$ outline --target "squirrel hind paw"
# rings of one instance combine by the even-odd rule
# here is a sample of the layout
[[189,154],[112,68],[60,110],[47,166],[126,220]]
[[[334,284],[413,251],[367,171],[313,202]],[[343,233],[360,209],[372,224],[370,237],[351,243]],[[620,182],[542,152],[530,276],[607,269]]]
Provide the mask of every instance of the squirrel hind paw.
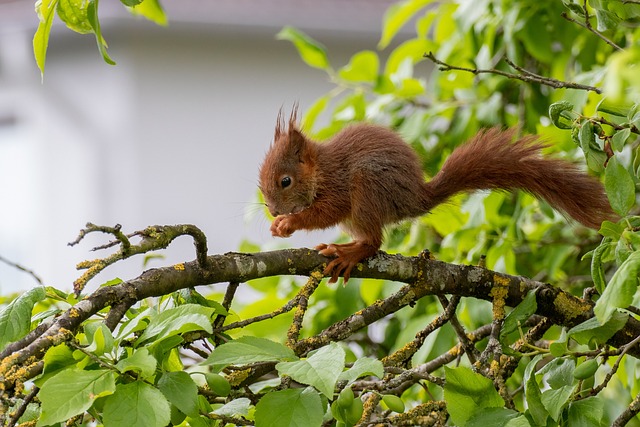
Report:
[[346,244],[322,244],[315,247],[324,256],[336,256],[327,266],[324,271],[324,276],[331,276],[329,283],[335,283],[341,274],[345,284],[349,281],[351,270],[361,261],[377,252],[377,248],[371,245],[356,241]]

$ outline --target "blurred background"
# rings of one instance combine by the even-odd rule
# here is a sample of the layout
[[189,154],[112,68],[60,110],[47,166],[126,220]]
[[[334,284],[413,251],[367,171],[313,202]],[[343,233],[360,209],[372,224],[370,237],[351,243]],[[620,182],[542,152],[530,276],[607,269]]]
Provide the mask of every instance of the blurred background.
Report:
[[[193,223],[208,235],[210,255],[237,250],[243,239],[263,244],[264,248],[310,246],[334,237],[337,232],[299,233],[291,239],[275,241],[269,234],[269,225],[256,199],[257,169],[270,143],[278,110],[299,102],[302,111],[332,86],[323,72],[304,65],[291,43],[274,39],[284,25],[296,26],[327,46],[333,67],[343,66],[356,51],[374,47],[379,40],[382,16],[392,0],[218,0],[205,2],[190,0],[162,0],[170,22],[165,28],[129,14],[118,0],[101,2],[99,11],[103,33],[116,66],[105,65],[96,47],[94,36],[72,33],[57,19],[51,34],[43,83],[32,55],[32,38],[38,23],[32,0],[0,0],[0,256],[34,270],[46,284],[69,290],[80,273],[74,267],[81,260],[107,256],[108,250],[92,254],[88,249],[112,239],[108,235],[95,235],[74,247],[67,247],[87,221],[102,225],[122,224],[125,234],[155,224]],[[0,295],[37,286],[30,276],[0,262]],[[160,266],[195,258],[191,240],[183,236],[146,267]],[[115,277],[129,279],[142,272],[142,256],[113,265],[91,282],[90,288]]]

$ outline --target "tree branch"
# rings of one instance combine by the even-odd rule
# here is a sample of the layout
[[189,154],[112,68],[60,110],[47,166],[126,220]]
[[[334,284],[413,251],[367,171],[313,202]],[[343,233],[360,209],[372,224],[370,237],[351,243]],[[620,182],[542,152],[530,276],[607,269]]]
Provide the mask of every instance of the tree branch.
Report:
[[[353,270],[352,277],[383,279],[406,283],[397,292],[381,302],[372,305],[333,325],[316,335],[296,342],[294,348],[297,354],[303,355],[332,341],[338,341],[391,313],[416,302],[427,295],[455,295],[491,301],[494,287],[504,289],[504,302],[511,307],[517,305],[531,289],[537,289],[538,314],[549,318],[552,323],[571,327],[593,317],[593,303],[578,298],[550,285],[525,278],[498,273],[480,267],[449,264],[429,258],[428,252],[416,257],[404,257],[400,255],[389,255],[381,252],[365,261]],[[308,276],[324,266],[330,260],[313,250],[304,248],[251,254],[235,253],[209,256],[205,268],[195,261],[145,271],[138,277],[113,286],[101,287],[58,317],[46,327],[38,328],[39,336],[32,334],[9,346],[0,355],[0,381],[8,388],[16,379],[14,373],[16,367],[30,363],[33,357],[40,358],[48,348],[71,339],[82,323],[102,309],[119,304],[122,300],[138,301],[151,297],[158,297],[183,289],[223,282],[240,282],[263,277],[279,275],[297,275]],[[627,344],[640,334],[640,322],[630,317],[625,327],[610,339],[609,344],[618,347]],[[627,354],[639,357],[640,351],[636,345],[627,349]]]
[[[88,270],[74,282],[74,290],[77,297],[81,293],[87,282],[107,267],[118,261],[128,258],[133,255],[146,253],[156,250],[165,248],[176,238],[183,235],[188,235],[193,238],[196,249],[196,258],[201,267],[207,268],[207,248],[206,235],[197,227],[191,224],[164,226],[151,226],[128,235],[123,234],[119,224],[113,227],[99,226],[87,222],[85,229],[81,230],[78,236],[69,246],[77,245],[87,234],[94,232],[101,232],[114,235],[118,240],[92,249],[95,250],[104,249],[121,244],[120,250],[103,259],[87,260],[76,265],[78,270],[83,269]],[[131,244],[129,238],[134,236],[142,237],[140,243],[136,245]]]

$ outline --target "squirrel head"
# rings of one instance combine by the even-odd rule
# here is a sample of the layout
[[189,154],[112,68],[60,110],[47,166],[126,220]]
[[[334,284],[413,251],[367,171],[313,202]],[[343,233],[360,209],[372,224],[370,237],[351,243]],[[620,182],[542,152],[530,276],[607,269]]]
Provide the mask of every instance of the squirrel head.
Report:
[[294,107],[288,122],[288,127],[285,131],[285,123],[281,109],[278,115],[275,131],[274,140],[266,155],[259,172],[260,188],[263,194],[270,213],[274,216],[296,213],[308,208],[315,199],[317,187],[316,165],[317,151],[316,144],[305,136],[297,126],[297,107]]

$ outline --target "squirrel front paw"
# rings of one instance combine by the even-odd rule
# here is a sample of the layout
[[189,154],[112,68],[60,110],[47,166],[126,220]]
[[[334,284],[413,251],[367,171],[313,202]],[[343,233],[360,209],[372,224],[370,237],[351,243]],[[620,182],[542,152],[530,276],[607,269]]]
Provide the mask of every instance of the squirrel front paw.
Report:
[[274,219],[270,229],[272,236],[285,238],[290,236],[296,230],[293,226],[291,217],[288,215],[280,215]]

